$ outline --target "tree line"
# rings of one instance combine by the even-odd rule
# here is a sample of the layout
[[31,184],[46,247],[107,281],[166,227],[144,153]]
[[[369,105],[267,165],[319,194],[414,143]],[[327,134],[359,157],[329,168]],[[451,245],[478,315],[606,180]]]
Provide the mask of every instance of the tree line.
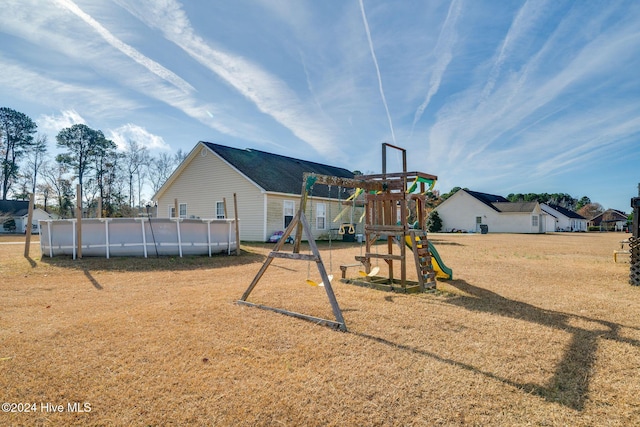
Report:
[[135,216],[146,204],[142,190],[148,185],[154,194],[187,155],[181,150],[174,154],[162,153],[156,156],[151,155],[141,140],[129,139],[124,150],[119,150],[113,141],[105,137],[102,131],[91,128],[84,124],[75,124],[57,133],[55,145],[60,153],[52,157],[47,136],[37,133],[37,124],[25,114],[3,106],[0,111],[0,188],[2,200],[12,199],[28,200],[30,192],[36,196],[36,204],[48,212],[57,214],[63,218],[73,217],[76,201],[76,183],[82,187],[82,208],[86,216],[97,216],[98,206],[102,207],[101,216],[110,217]]

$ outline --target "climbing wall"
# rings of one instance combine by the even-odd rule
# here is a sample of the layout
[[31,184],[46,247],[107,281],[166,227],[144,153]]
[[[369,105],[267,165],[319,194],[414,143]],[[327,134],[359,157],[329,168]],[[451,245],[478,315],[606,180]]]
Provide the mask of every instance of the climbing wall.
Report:
[[629,237],[630,255],[630,277],[629,281],[631,285],[640,286],[640,237]]
[[632,198],[631,201],[631,207],[634,208],[632,237],[629,238],[630,256],[630,277],[629,281],[631,285],[640,286],[640,184],[638,184],[638,197]]

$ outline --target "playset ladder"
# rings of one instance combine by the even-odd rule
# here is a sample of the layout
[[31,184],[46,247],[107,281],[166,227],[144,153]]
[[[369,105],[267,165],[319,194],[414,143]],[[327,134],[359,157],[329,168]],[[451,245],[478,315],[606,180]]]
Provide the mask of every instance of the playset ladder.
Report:
[[431,255],[428,246],[428,240],[426,231],[422,230],[412,230],[410,233],[411,245],[413,250],[419,285],[421,290],[428,289],[436,288],[435,276],[435,272],[432,266]]

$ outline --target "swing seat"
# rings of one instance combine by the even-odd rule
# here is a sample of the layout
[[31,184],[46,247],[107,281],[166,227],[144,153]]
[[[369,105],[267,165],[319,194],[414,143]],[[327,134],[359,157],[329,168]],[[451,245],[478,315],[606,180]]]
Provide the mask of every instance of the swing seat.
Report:
[[370,273],[366,273],[365,271],[360,270],[359,272],[360,276],[365,277],[370,277],[374,276],[379,273],[380,268],[377,266],[376,266],[371,269]]
[[355,229],[353,224],[352,224],[346,223],[348,224],[341,224],[339,229],[338,234],[343,235],[347,233],[351,235],[354,234],[355,234]]
[[[308,285],[316,287],[317,286],[324,287],[324,283],[322,282],[318,283],[310,279],[307,279],[306,282]],[[328,275],[329,283],[331,283],[333,279],[333,275]]]

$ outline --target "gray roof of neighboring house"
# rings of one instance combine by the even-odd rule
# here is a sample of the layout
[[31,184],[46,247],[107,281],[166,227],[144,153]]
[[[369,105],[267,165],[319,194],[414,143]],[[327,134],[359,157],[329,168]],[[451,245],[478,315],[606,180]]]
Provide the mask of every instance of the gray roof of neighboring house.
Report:
[[9,200],[0,200],[0,213],[9,215],[14,216],[23,216],[27,214],[29,206],[29,201]]
[[502,196],[468,190],[469,189],[464,189],[464,191],[484,204],[498,212],[505,213],[528,213],[534,211],[537,202],[512,202]]
[[533,211],[538,202],[497,202],[492,204],[499,212],[508,213],[529,213]]
[[[240,149],[202,141],[200,142],[206,146],[266,191],[290,194],[301,194],[302,182],[302,177],[305,172],[348,178],[353,178],[354,174],[346,169],[270,153],[253,149]],[[329,196],[328,186],[320,185],[312,190],[312,196],[325,197]],[[331,188],[331,197],[338,198],[338,188]]]
[[573,211],[570,210],[555,204],[547,204],[547,206],[569,218],[586,220],[586,218]]

